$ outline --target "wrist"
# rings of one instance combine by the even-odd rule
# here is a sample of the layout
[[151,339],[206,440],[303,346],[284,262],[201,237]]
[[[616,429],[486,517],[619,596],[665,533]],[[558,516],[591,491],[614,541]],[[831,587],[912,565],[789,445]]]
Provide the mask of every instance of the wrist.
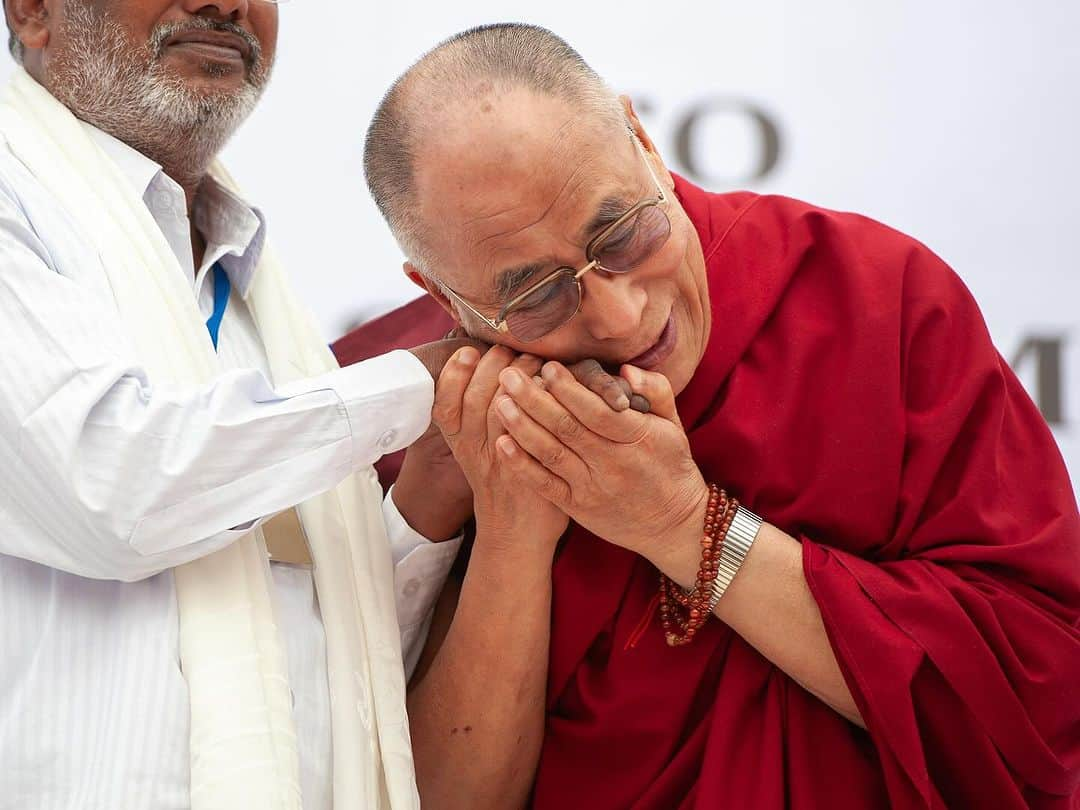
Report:
[[663,537],[658,539],[652,548],[644,555],[658,570],[683,587],[688,588],[694,585],[701,562],[701,539],[704,531],[706,512],[709,500],[709,489],[703,480],[688,498],[688,504],[681,517]]
[[430,491],[425,493],[415,486],[406,478],[400,478],[391,491],[391,498],[400,515],[410,527],[418,534],[432,542],[442,542],[453,538],[460,534],[471,513],[471,504],[454,498],[448,500],[432,496]]
[[476,516],[476,537],[474,545],[474,555],[478,552],[499,559],[507,564],[534,565],[540,564],[551,567],[560,537],[565,530],[565,525],[561,528],[553,526],[545,529],[536,524],[514,525],[497,519],[493,520],[478,509]]

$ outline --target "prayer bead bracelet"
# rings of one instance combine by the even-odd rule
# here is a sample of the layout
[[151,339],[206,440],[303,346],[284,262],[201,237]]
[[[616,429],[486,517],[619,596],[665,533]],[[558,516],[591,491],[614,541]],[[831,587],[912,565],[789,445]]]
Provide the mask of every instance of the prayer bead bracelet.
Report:
[[737,573],[749,551],[763,522],[761,518],[741,505],[715,484],[710,484],[702,541],[702,558],[694,587],[687,592],[665,575],[661,573],[659,601],[661,621],[667,644],[673,647],[688,644],[711,615]]

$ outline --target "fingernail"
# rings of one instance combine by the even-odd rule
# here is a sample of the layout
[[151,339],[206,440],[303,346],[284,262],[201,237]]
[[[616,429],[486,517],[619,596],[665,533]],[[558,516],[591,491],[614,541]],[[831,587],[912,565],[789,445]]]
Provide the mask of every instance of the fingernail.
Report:
[[503,397],[496,405],[504,417],[511,419],[515,418],[519,412],[512,400],[507,397]]
[[625,410],[630,407],[630,399],[624,394],[620,394],[615,402],[615,406],[616,410],[620,411]]
[[473,348],[467,347],[458,351],[456,358],[456,362],[463,366],[469,367],[475,365],[479,357],[479,353]]
[[541,371],[542,378],[545,380],[550,382],[556,380],[557,368],[555,364],[549,362],[544,365]]
[[630,403],[630,407],[635,411],[642,413],[649,413],[651,408],[649,401],[643,396],[635,393],[631,398]]
[[503,436],[497,442],[497,448],[506,456],[511,457],[515,455],[517,451],[515,443],[510,438]]
[[512,393],[517,393],[521,391],[523,386],[523,381],[521,376],[515,369],[506,369],[500,376],[500,380],[504,387]]

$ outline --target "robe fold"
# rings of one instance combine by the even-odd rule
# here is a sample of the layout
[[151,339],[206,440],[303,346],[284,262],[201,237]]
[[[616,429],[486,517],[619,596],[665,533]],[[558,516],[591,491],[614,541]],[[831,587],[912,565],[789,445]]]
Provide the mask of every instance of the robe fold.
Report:
[[547,726],[532,804],[542,810],[629,808],[959,808],[1080,807],[1080,530],[1074,491],[1047,424],[993,345],[974,300],[956,275],[925,246],[878,223],[775,196],[709,194],[678,178],[676,192],[699,235],[706,259],[713,323],[705,355],[677,405],[702,474],[803,544],[803,567],[843,675],[868,728],[864,732],[815,698],[718,620],[711,620],[690,645],[669,649],[655,615],[643,636],[635,634],[658,589],[658,574],[646,560],[572,526],[555,562]]

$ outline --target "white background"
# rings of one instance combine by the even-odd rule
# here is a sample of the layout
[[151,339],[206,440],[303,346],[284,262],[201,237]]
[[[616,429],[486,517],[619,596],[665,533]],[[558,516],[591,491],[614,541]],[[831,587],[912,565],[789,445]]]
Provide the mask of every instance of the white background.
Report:
[[[869,214],[919,238],[946,259],[974,290],[1002,354],[1012,359],[1024,335],[1063,337],[1064,422],[1055,432],[1075,476],[1080,472],[1080,433],[1075,429],[1080,392],[1080,352],[1076,347],[1080,290],[1075,243],[1080,175],[1080,3],[1069,0],[1028,2],[804,0],[606,3],[560,0],[529,3],[487,0],[452,3],[294,0],[283,7],[280,51],[275,77],[259,110],[226,150],[227,162],[269,219],[273,238],[301,291],[321,319],[328,338],[419,293],[400,273],[401,256],[363,186],[362,134],[383,92],[397,75],[438,40],[477,23],[514,20],[543,24],[566,38],[618,91],[628,93],[650,109],[642,118],[664,154],[673,159],[673,128],[689,106],[714,97],[745,100],[765,110],[780,127],[781,155],[775,170],[758,183],[739,180],[758,157],[752,129],[740,117],[717,117],[700,129],[697,153],[709,175],[713,191],[739,185]],[[1017,366],[1026,384],[1034,391],[1034,362]]]

